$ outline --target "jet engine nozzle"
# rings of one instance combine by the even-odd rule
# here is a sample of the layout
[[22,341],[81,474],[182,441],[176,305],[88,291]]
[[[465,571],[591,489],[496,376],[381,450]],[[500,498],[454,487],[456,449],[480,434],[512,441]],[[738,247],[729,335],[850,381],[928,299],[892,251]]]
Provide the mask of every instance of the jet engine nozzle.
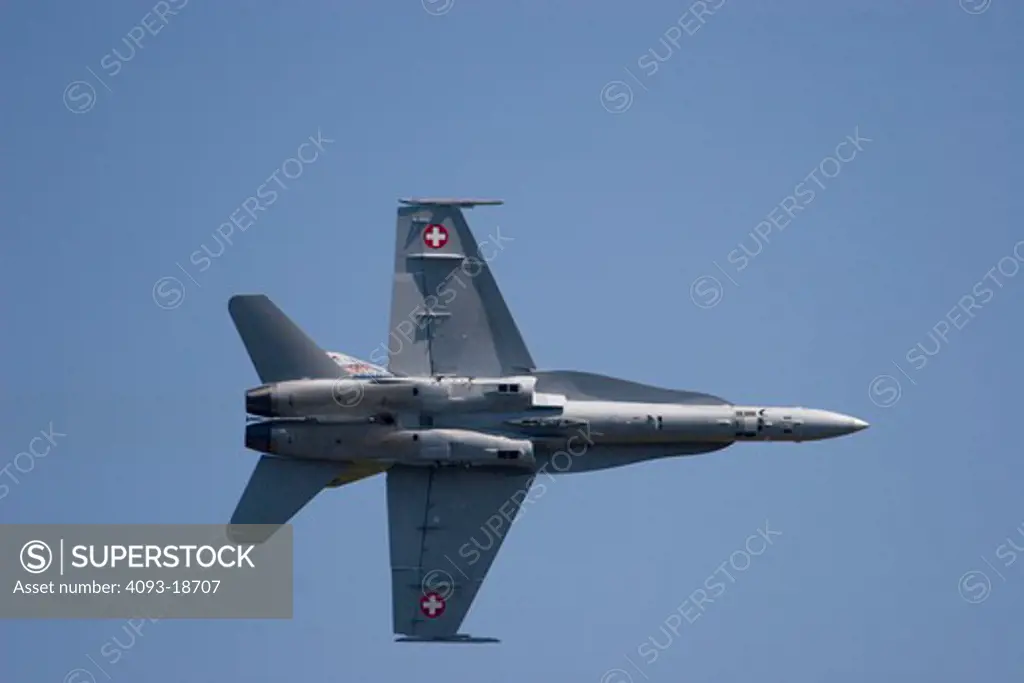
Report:
[[262,417],[274,417],[272,395],[272,389],[269,387],[259,387],[247,391],[245,401],[246,413]]
[[272,440],[271,425],[260,422],[247,425],[245,431],[245,446],[249,449],[264,453],[268,453],[272,451]]

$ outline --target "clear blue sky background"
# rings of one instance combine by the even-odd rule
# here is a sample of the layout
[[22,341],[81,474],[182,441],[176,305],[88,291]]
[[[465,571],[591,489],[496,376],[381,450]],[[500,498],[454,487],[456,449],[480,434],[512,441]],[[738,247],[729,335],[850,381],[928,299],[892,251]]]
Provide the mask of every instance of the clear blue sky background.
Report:
[[[466,631],[504,639],[499,647],[429,647],[392,644],[384,478],[325,493],[296,518],[295,611],[292,621],[165,621],[149,624],[116,664],[99,655],[113,637],[130,644],[123,621],[3,622],[3,681],[56,682],[79,666],[103,681],[451,680],[712,681],[1016,680],[1024,673],[1024,556],[1006,566],[1007,537],[1024,548],[1020,408],[1023,274],[985,277],[997,264],[1016,274],[1021,208],[1023,6],[1007,0],[963,8],[956,2],[726,2],[694,33],[672,30],[689,3],[465,2],[433,16],[417,0],[384,4],[192,2],[131,54],[122,41],[153,7],[146,3],[8,2],[0,10],[2,246],[4,466],[49,424],[66,436],[7,492],[0,504],[2,522],[212,523],[227,520],[257,458],[242,447],[242,393],[258,382],[226,312],[231,294],[264,291],[326,347],[366,357],[387,333],[396,197],[411,195],[499,196],[508,204],[469,214],[476,233],[512,237],[493,269],[541,367],[586,369],[748,402],[817,406],[860,416],[874,425],[863,434],[826,443],[740,445],[717,454],[559,479],[520,519],[467,620]],[[317,129],[334,141],[204,273],[189,258],[232,213]],[[649,664],[638,652],[671,614],[764,523],[782,534]],[[741,271],[729,257],[776,206],[857,127],[866,144]],[[981,281],[993,291],[986,300],[936,345],[928,334]],[[184,299],[171,311],[154,304],[153,286],[167,275],[182,280]],[[100,63],[115,47],[130,58],[113,77]],[[932,353],[920,369],[905,357],[919,342]],[[664,60],[652,75],[637,63],[653,48]]]

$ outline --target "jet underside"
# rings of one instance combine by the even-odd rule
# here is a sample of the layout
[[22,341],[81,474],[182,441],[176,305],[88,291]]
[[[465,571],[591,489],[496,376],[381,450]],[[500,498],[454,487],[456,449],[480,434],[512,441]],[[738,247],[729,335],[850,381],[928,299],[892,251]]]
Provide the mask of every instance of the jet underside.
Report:
[[[394,632],[402,642],[497,642],[490,638],[476,638],[458,632],[536,476],[608,469],[658,458],[709,453],[742,441],[802,442],[856,433],[868,424],[847,415],[807,408],[736,405],[710,394],[665,389],[588,372],[538,370],[488,266],[505,241],[499,230],[478,241],[466,222],[463,209],[500,202],[494,200],[404,199],[397,215],[389,336],[368,362],[321,348],[264,295],[233,296],[228,309],[262,383],[246,393],[246,412],[256,420],[246,426],[245,446],[262,454],[230,520],[232,537],[259,542],[288,521],[324,489],[341,487],[386,472]],[[473,542],[484,528],[489,529],[487,546]]]

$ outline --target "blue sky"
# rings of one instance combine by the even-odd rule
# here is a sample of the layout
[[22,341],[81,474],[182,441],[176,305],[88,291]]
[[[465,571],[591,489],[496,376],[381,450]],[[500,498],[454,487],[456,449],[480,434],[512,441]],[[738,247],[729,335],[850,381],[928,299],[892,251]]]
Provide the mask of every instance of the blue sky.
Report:
[[[124,621],[3,622],[4,681],[58,681],[80,667],[100,681],[458,680],[715,681],[1011,680],[1024,674],[1024,560],[1007,543],[1024,549],[1023,461],[1018,444],[1022,275],[1022,35],[1024,8],[1007,0],[920,2],[706,2],[701,18],[688,2],[411,2],[350,7],[345,3],[168,3],[144,3],[7,2],[0,10],[0,61],[5,87],[0,248],[5,334],[1,521],[8,523],[213,523],[227,520],[257,458],[242,447],[242,391],[258,382],[226,313],[232,293],[265,292],[326,347],[365,357],[386,337],[396,198],[411,195],[498,196],[508,203],[469,214],[474,230],[511,238],[492,267],[539,365],[583,369],[750,402],[814,406],[857,415],[874,426],[857,436],[819,444],[741,444],[720,453],[558,479],[518,522],[465,624],[469,633],[503,638],[500,647],[428,647],[393,644],[383,478],[321,495],[295,521],[295,609],[292,621],[159,621],[131,639]],[[683,602],[767,524],[776,536],[697,616]],[[274,173],[291,174],[272,205],[219,246],[213,236]],[[50,425],[60,435],[47,457],[15,460]],[[323,140],[314,161],[281,169],[310,137]],[[116,638],[125,645],[116,664],[99,653]],[[217,258],[191,260],[205,245]]]

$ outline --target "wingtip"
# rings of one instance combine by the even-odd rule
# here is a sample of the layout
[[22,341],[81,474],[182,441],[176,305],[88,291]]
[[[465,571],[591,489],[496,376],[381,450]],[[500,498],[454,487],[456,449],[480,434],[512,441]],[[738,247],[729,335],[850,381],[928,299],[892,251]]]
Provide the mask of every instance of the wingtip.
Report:
[[500,639],[488,637],[476,637],[466,634],[456,634],[449,636],[397,636],[394,642],[399,643],[417,643],[448,644],[496,644],[501,643]]
[[489,198],[429,198],[407,197],[398,199],[399,203],[411,206],[453,206],[465,208],[472,208],[476,206],[495,206],[504,204],[504,200]]

